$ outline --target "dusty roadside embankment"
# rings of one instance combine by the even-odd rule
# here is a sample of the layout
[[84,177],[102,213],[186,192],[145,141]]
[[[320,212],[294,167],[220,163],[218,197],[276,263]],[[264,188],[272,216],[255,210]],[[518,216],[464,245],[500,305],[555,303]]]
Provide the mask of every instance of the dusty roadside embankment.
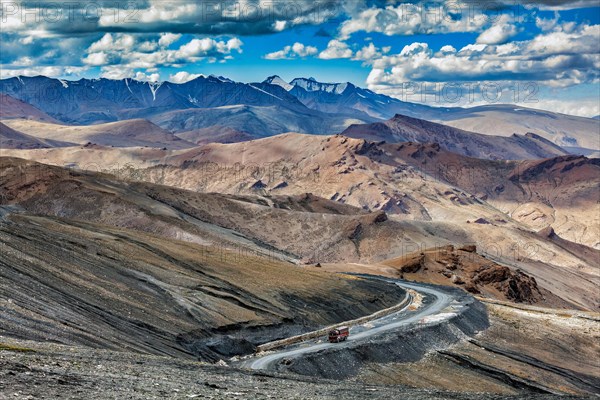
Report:
[[458,287],[474,295],[478,295],[487,298],[524,304],[532,304],[560,308],[575,307],[547,290],[539,287],[535,278],[519,269],[500,264],[478,253],[475,245],[456,246],[448,245],[439,248],[427,249],[382,262],[382,265],[394,269],[399,277],[406,280]]
[[260,352],[270,351],[287,346],[313,339],[326,337],[331,330],[343,327],[351,327],[356,325],[367,324],[371,321],[396,313],[400,312],[410,306],[414,299],[418,294],[412,290],[409,290],[402,302],[394,306],[379,311],[373,314],[350,321],[346,321],[310,332],[298,335],[257,346],[257,351]]

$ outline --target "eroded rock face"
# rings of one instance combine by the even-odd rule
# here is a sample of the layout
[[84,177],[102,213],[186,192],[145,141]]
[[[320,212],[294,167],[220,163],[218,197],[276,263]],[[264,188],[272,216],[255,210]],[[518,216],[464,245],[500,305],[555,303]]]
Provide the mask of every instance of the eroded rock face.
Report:
[[400,272],[405,273],[416,273],[424,267],[425,257],[424,253],[410,259],[400,268]]
[[459,250],[460,250],[471,253],[475,253],[477,250],[477,249],[476,245],[466,245],[459,248]]
[[538,301],[543,297],[537,285],[535,278],[529,276],[519,270],[513,270],[507,267],[496,264],[488,266],[482,266],[472,278],[472,282],[477,286],[488,285],[492,285],[499,291],[509,300],[517,302],[533,303]]
[[535,279],[519,270],[495,263],[478,254],[476,245],[453,246],[449,245],[410,254],[383,263],[396,268],[399,276],[405,279],[451,286],[457,286],[470,293],[487,297],[516,302],[533,304],[542,302],[544,297]]

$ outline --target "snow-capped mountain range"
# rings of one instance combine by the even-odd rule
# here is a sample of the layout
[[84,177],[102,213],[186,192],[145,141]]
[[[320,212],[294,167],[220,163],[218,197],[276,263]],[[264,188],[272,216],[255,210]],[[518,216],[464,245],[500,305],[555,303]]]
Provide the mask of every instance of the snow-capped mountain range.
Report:
[[395,114],[400,114],[423,118],[425,114],[432,116],[441,113],[443,109],[405,102],[385,95],[378,94],[370,90],[358,87],[351,83],[324,83],[318,82],[313,78],[297,78],[288,83],[278,76],[271,76],[264,82],[282,87],[301,101],[308,107],[329,113],[342,113],[351,110],[358,111],[360,115],[382,120],[392,118]]
[[255,137],[263,137],[293,131],[302,133],[325,134],[340,133],[351,125],[376,122],[391,119],[397,114],[445,124],[466,130],[491,135],[510,136],[515,133],[521,134],[534,133],[556,144],[573,149],[584,149],[600,150],[597,135],[600,124],[599,120],[572,116],[508,105],[491,105],[472,108],[441,108],[406,102],[359,87],[351,83],[323,83],[311,78],[297,78],[287,82],[275,74],[262,82],[252,83],[235,82],[225,77],[201,76],[185,83],[159,82],[144,82],[135,80],[83,79],[71,81],[40,76],[32,77],[16,77],[0,80],[0,93],[29,104],[44,112],[53,118],[67,124],[95,124],[138,118],[147,119],[170,131],[178,133],[213,127],[227,128]]

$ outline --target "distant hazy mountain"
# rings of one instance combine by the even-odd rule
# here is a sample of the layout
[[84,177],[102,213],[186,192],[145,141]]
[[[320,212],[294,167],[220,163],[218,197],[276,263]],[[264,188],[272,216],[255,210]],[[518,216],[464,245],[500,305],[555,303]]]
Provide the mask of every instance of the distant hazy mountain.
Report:
[[336,133],[340,132],[353,123],[361,123],[365,120],[331,114],[326,114],[313,110],[307,109],[303,111],[293,110],[280,106],[231,105],[211,108],[192,108],[161,113],[149,118],[152,122],[175,133],[179,133],[202,129],[206,130],[213,128],[216,136],[220,136],[222,128],[225,126],[234,130],[247,133],[253,138],[267,137],[282,133],[293,132],[320,134]]
[[375,141],[384,141],[393,143],[400,142],[437,143],[442,149],[462,155],[484,159],[524,160],[553,157],[568,154],[565,150],[535,134],[515,135],[507,137],[484,135],[466,131],[444,125],[405,116],[398,115],[388,121],[362,125],[353,125],[341,134],[345,136]]
[[142,82],[130,79],[117,80],[101,79],[83,79],[73,82],[39,76],[35,77],[16,77],[0,81],[0,92],[4,93],[35,106],[61,121],[82,124],[114,121],[139,117],[144,117],[166,111],[194,108],[207,108],[239,104],[263,106],[279,105],[294,110],[305,110],[306,107],[286,91],[276,86],[272,86],[265,89],[266,85],[237,83],[224,78],[210,77],[200,77],[183,84],[164,82],[158,83]]
[[578,154],[586,154],[587,149],[600,150],[600,121],[597,119],[581,117],[528,108],[520,107],[513,105],[500,104],[461,109],[455,109],[451,112],[441,114],[439,118],[435,118],[430,120],[474,132],[491,135],[509,136],[515,133],[519,134],[534,133],[543,137],[564,148],[571,148]]
[[510,136],[515,133],[519,134],[534,133],[560,146],[568,147],[579,153],[590,152],[585,149],[600,150],[600,121],[596,119],[579,117],[503,104],[497,104],[468,108],[452,107],[454,108],[436,107],[405,102],[358,87],[350,83],[320,83],[313,79],[297,78],[286,84],[279,76],[271,76],[265,82],[280,86],[303,102],[307,107],[330,113],[338,113],[353,110],[360,116],[365,114],[377,119],[386,120],[397,114],[447,124],[468,131],[489,135]]
[[[0,92],[36,107],[63,123],[74,124],[93,124],[140,118],[151,120],[168,129],[179,132],[209,127],[208,122],[220,127],[224,126],[249,133],[254,137],[269,136],[294,130],[305,133],[337,133],[356,122],[371,122],[376,119],[368,117],[362,119],[354,117],[354,111],[332,115],[308,108],[294,96],[278,85],[263,83],[244,84],[220,77],[199,77],[182,85],[169,82],[153,83],[133,80],[83,79],[76,81],[68,81],[38,76],[34,77],[16,77],[0,81]],[[239,109],[245,107],[261,112],[253,112],[245,118],[228,119],[231,115],[230,111],[224,112],[222,107],[233,107]]]
[[230,127],[214,125],[207,128],[200,128],[179,133],[176,136],[186,141],[198,145],[202,145],[210,143],[235,143],[248,141],[254,139],[254,137],[248,133],[236,130]]
[[266,79],[263,83],[266,83],[279,86],[286,90],[288,92],[294,88],[294,86],[284,81],[283,79],[276,75],[275,75]]

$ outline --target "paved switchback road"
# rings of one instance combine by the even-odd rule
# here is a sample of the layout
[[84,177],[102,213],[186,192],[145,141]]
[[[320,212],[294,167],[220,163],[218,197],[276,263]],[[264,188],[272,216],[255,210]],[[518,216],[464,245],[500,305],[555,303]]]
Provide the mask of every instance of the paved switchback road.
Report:
[[[350,329],[350,335],[346,342],[338,343],[331,343],[318,341],[309,341],[261,356],[243,361],[241,366],[256,370],[267,370],[283,359],[294,358],[306,354],[320,351],[329,348],[347,346],[353,342],[366,340],[376,335],[402,327],[443,320],[455,315],[457,310],[465,305],[458,296],[433,286],[416,283],[385,279],[405,289],[411,289],[423,295],[422,305],[416,304],[414,297],[410,303],[401,311],[372,321],[366,324],[355,326]],[[419,307],[411,312],[411,305]]]

